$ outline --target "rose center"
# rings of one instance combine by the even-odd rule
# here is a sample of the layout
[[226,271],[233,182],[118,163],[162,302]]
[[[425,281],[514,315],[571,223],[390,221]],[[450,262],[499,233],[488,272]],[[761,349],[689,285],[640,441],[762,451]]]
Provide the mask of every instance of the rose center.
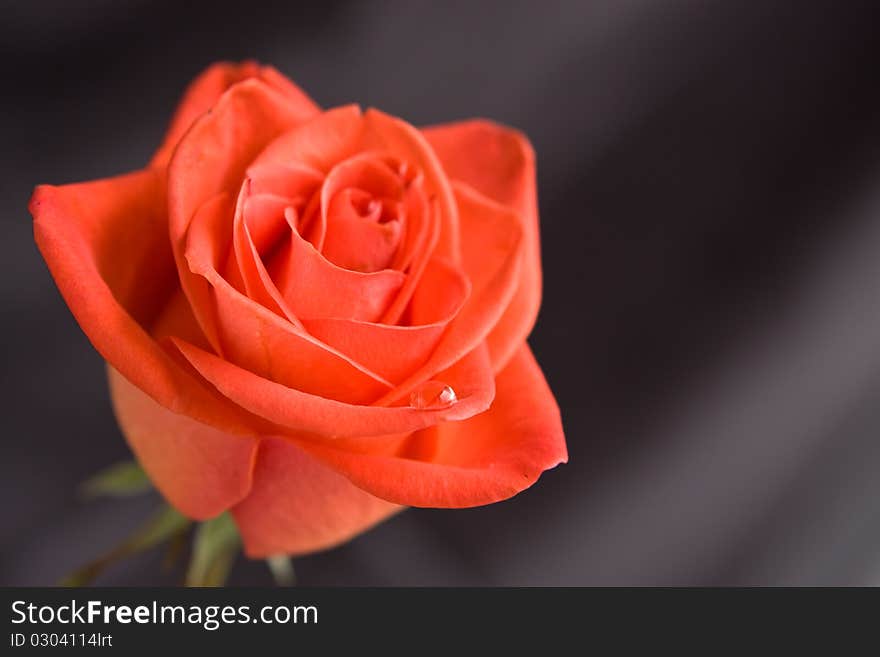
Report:
[[407,225],[407,197],[412,179],[404,163],[379,153],[367,152],[355,156],[339,163],[328,173],[322,185],[320,205],[322,236],[317,245],[327,259],[340,267],[361,272],[373,272],[392,267],[401,244]]

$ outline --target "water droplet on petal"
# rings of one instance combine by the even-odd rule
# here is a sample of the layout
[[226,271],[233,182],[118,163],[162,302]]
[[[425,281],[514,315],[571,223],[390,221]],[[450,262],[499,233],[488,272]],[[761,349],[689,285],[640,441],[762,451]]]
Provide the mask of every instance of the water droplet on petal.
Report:
[[422,410],[433,410],[447,408],[451,406],[457,402],[457,395],[452,387],[440,381],[431,380],[424,383],[417,387],[410,395],[410,407]]

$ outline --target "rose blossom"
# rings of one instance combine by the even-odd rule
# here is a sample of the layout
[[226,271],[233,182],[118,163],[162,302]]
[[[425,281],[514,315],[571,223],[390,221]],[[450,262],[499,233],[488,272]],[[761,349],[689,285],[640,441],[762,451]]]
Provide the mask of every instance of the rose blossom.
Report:
[[250,63],[213,65],[191,84],[150,166],[120,177],[35,190],[31,203],[36,241],[63,296],[90,341],[107,361],[111,395],[120,427],[139,461],[166,499],[188,517],[205,520],[229,509],[237,524],[249,557],[304,553],[338,544],[405,507],[468,507],[505,500],[533,484],[542,472],[567,459],[558,407],[525,340],[534,323],[540,302],[541,273],[533,150],[520,132],[478,119],[420,129],[378,111],[349,106],[324,111],[276,70]]

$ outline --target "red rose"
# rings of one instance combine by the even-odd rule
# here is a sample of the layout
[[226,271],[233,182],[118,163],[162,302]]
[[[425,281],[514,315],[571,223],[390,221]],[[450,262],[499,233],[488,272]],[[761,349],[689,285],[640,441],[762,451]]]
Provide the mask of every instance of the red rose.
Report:
[[522,134],[483,120],[419,129],[380,112],[350,106],[324,111],[274,69],[249,64],[215,64],[192,83],[177,112],[165,141],[147,169],[119,177],[59,187],[38,186],[31,201],[36,241],[69,307],[108,364],[110,388],[119,424],[138,459],[168,501],[189,517],[205,519],[230,509],[250,556],[306,552],[336,545],[406,506],[469,507],[506,499],[533,484],[543,471],[567,459],[557,405],[526,343],[540,302],[540,262],[533,151]]

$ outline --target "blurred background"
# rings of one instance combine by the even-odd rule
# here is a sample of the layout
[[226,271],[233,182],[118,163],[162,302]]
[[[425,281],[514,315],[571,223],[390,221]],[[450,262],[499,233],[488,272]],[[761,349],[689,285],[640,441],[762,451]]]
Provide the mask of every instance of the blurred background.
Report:
[[[543,308],[530,342],[561,405],[571,462],[545,474],[536,486],[507,502],[466,511],[410,510],[340,548],[295,561],[300,584],[313,585],[880,585],[880,38],[880,3],[855,1],[625,0],[498,2],[374,1],[34,0],[0,3],[0,216],[2,220],[2,457],[0,461],[0,584],[47,585],[131,532],[158,501],[154,498],[84,503],[73,493],[79,481],[128,454],[111,412],[102,363],[68,312],[34,244],[27,201],[34,185],[108,177],[146,164],[187,81],[214,60],[253,58],[275,65],[326,107],[353,101],[398,115],[418,125],[485,115],[528,133],[537,151],[545,281]],[[160,574],[158,551],[120,564],[97,580],[103,584],[174,583],[180,574]],[[270,584],[265,564],[239,560],[232,583]]]

